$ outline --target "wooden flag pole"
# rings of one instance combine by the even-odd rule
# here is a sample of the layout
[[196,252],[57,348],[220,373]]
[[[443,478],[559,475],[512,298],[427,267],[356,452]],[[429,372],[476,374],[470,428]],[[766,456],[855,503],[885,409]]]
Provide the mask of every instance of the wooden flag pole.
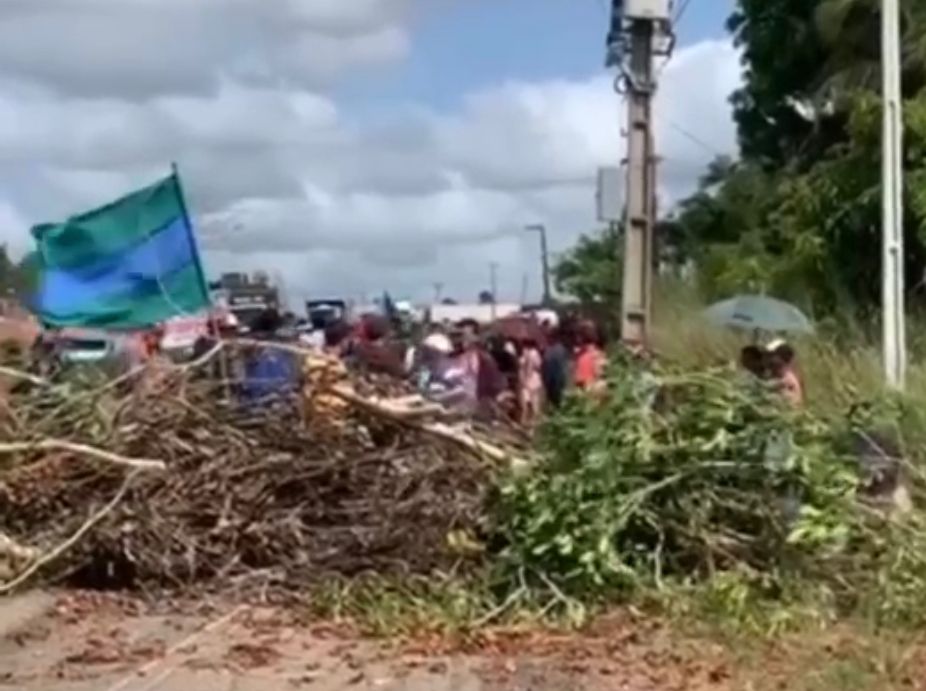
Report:
[[[171,166],[173,179],[176,186],[178,197],[182,211],[185,217],[202,289],[209,305],[209,322],[215,335],[217,343],[223,345],[222,328],[217,315],[203,267],[203,264],[186,201],[180,178],[179,169],[177,162],[172,162]],[[219,361],[220,376],[224,384],[223,388],[227,399],[231,399],[230,376],[227,348],[223,347],[218,355]]]

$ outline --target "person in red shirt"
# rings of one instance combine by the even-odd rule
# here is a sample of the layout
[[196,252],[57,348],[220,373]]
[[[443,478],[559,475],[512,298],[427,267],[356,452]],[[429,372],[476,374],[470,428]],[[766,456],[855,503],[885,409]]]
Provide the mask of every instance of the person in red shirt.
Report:
[[405,372],[404,352],[397,343],[393,342],[391,324],[387,318],[376,315],[366,315],[361,320],[359,336],[356,340],[351,354],[355,364],[368,372],[385,374],[398,378],[404,378]]
[[599,345],[598,329],[593,322],[585,321],[578,326],[577,333],[577,346],[574,377],[575,384],[578,388],[588,390],[596,388],[601,384],[606,362],[605,356]]

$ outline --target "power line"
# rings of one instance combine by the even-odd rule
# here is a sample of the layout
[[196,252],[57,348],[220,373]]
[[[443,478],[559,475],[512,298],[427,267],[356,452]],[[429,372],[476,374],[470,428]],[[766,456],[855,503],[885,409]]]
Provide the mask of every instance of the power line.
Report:
[[708,143],[687,129],[675,122],[670,120],[668,123],[671,128],[675,130],[694,143],[716,156],[724,156],[717,148]]
[[681,3],[675,17],[673,21],[673,25],[677,27],[680,22],[691,4],[691,0],[681,0]]

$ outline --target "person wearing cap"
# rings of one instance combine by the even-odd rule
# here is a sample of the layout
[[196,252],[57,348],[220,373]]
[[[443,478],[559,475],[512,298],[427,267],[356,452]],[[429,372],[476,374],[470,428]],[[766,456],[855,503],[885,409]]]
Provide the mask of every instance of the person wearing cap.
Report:
[[766,346],[768,368],[769,374],[782,395],[791,405],[798,407],[803,404],[804,395],[802,382],[796,370],[795,361],[795,350],[783,340],[777,338]]
[[434,369],[432,382],[439,391],[432,394],[431,398],[464,413],[473,413],[477,410],[478,394],[479,357],[466,334],[459,329],[450,333],[451,351],[440,358],[438,366]]
[[415,382],[419,392],[426,393],[430,391],[437,375],[442,369],[453,348],[451,341],[444,333],[434,332],[425,338],[419,346],[410,349],[406,355],[406,368],[408,376]]

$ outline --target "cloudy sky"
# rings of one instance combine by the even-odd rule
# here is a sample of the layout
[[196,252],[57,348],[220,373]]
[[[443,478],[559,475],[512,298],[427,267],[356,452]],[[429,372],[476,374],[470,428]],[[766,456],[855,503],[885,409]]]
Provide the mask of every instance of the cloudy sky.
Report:
[[[385,289],[400,297],[426,301],[440,282],[445,294],[465,301],[487,287],[490,261],[498,262],[500,299],[536,298],[540,290],[537,238],[522,231],[524,224],[541,222],[549,226],[551,251],[567,249],[580,233],[594,229],[594,174],[597,166],[619,163],[624,149],[621,126],[623,107],[602,64],[607,0],[0,0],[0,238],[19,254],[29,246],[29,226],[90,208],[167,174],[171,160],[179,163],[210,274],[229,269],[262,269],[281,280],[291,298],[378,295]],[[727,97],[739,80],[737,57],[722,28],[733,0],[692,0],[679,25],[680,42],[673,59],[662,68],[657,113],[663,203],[689,192],[703,166],[716,155],[736,150]]]

